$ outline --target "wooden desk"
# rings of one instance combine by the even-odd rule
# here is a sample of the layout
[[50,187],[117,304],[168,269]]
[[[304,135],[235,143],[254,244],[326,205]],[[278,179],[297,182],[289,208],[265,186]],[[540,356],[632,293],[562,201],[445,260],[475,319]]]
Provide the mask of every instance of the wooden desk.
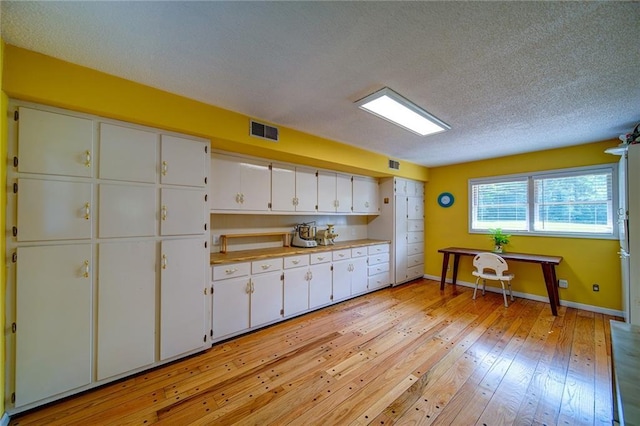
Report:
[[[562,260],[562,257],[541,255],[506,252],[498,254],[508,261],[516,261],[536,263],[541,265],[553,316],[557,316],[557,306],[559,306],[559,298],[555,268]],[[440,288],[444,290],[445,281],[450,254],[454,254],[454,259],[452,284],[456,284],[460,256],[475,256],[480,253],[489,251],[468,248],[450,247],[437,251],[444,254],[443,259]]]
[[621,425],[640,425],[640,326],[629,324],[614,320],[610,320],[612,355],[612,366],[614,419]]

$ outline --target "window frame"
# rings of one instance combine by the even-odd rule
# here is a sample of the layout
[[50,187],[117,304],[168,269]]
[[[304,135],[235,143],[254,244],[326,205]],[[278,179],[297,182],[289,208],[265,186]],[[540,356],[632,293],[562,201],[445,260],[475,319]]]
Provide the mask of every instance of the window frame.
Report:
[[[598,239],[618,239],[618,214],[619,206],[618,163],[605,163],[594,165],[514,174],[468,179],[468,233],[473,234],[488,234],[488,229],[473,228],[474,207],[473,202],[473,185],[500,183],[527,180],[527,230],[520,230],[501,228],[507,232],[513,235]],[[611,172],[611,211],[612,233],[572,232],[535,230],[535,206],[534,181],[542,179],[596,174],[601,171]]]

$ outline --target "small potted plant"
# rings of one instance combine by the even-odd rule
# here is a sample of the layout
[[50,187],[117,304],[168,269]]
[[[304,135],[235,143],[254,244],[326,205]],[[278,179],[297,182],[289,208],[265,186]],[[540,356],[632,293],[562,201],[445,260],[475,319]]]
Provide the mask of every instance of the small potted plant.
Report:
[[489,229],[490,237],[494,244],[494,248],[493,252],[498,253],[503,253],[503,246],[508,244],[510,240],[511,235],[503,233],[502,228],[496,228],[494,229]]

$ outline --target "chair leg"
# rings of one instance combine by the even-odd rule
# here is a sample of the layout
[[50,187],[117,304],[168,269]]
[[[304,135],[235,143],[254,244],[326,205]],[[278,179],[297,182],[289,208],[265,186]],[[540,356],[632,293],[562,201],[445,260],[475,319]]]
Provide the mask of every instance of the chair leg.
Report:
[[502,286],[503,294],[504,301],[505,307],[508,307],[508,304],[507,299],[505,286],[503,281],[501,280],[500,282]]
[[476,294],[478,287],[478,282],[480,278],[479,277],[476,279],[474,291],[472,299],[475,300],[476,298]]
[[510,298],[513,303],[514,300],[514,296],[513,298],[512,290],[511,281],[509,281],[508,284],[509,288]]
[[483,286],[482,293],[483,297],[485,295],[486,287],[486,279],[483,279]]

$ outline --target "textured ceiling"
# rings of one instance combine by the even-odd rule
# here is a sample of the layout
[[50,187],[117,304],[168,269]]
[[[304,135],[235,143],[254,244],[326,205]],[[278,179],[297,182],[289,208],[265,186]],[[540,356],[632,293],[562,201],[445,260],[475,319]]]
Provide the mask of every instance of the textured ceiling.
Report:
[[[158,2],[37,2],[1,1],[2,38],[9,43],[267,121],[427,166],[443,165],[617,138],[640,120],[640,2]],[[352,102],[384,86],[392,88],[452,126],[451,131],[421,138],[356,108]]]

